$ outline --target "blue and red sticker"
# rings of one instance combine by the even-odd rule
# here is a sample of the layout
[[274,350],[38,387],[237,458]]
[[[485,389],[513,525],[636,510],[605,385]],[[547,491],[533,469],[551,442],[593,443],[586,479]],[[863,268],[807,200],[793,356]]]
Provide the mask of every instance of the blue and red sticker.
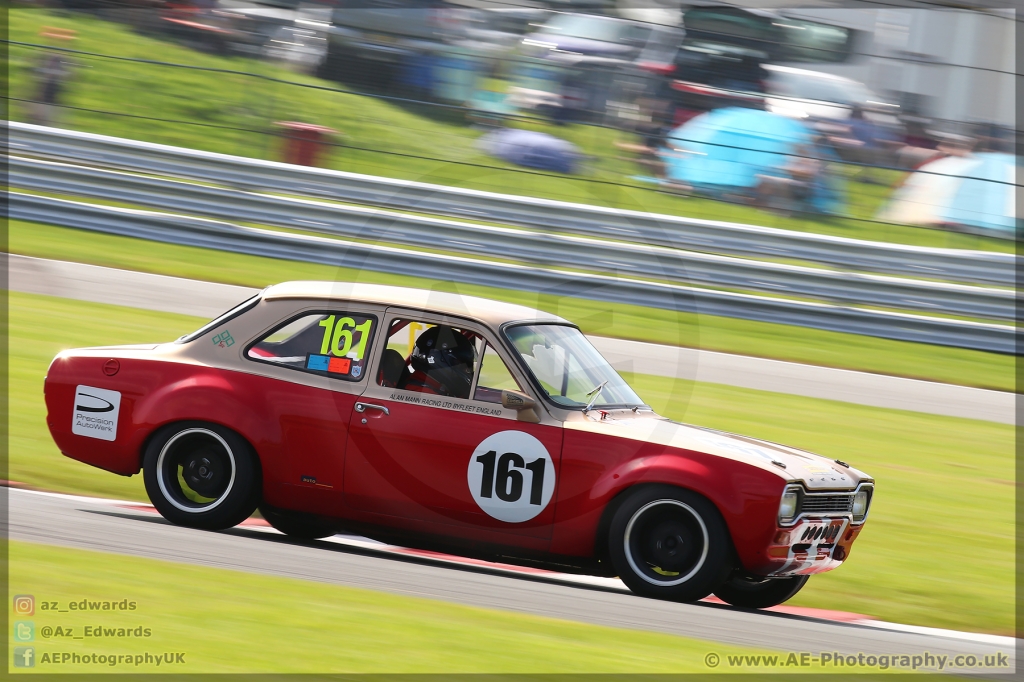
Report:
[[347,375],[352,371],[352,362],[350,358],[336,357],[318,354],[307,354],[306,369],[334,374]]

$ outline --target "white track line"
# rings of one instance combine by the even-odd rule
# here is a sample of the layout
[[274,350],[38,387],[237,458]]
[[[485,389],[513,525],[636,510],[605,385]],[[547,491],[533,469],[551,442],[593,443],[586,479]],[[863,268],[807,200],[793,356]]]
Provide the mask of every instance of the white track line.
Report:
[[[477,560],[470,560],[455,556],[432,552],[424,552],[387,544],[363,537],[338,534],[322,541],[392,554],[397,556],[418,558],[438,563],[480,567],[488,570],[517,576],[532,575],[545,580],[594,586],[625,592],[629,591],[621,581],[615,578],[569,574],[525,568]],[[902,624],[867,619],[852,621],[840,621],[859,626],[1011,647],[1016,646],[1017,640],[1011,637]],[[84,503],[118,507],[149,508],[150,513],[157,514],[157,510],[147,503],[16,488],[8,488],[21,493],[46,496]],[[281,533],[270,526],[246,526],[247,529],[276,534]]]

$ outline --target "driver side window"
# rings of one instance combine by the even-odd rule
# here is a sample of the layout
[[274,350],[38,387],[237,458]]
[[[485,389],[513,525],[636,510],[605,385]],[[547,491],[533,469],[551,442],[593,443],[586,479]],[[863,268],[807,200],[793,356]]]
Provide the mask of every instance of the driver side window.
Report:
[[501,404],[501,392],[505,390],[522,391],[520,386],[500,356],[490,344],[484,343],[480,373],[474,395],[474,399],[480,401]]
[[479,349],[482,339],[475,331],[450,326],[405,319],[397,319],[392,322],[388,332],[387,344],[381,359],[376,378],[380,386],[410,391],[468,399],[475,374],[479,364]]
[[467,329],[403,319],[392,321],[388,333],[387,344],[381,359],[376,378],[378,385],[390,388],[469,399],[474,377],[478,381],[471,399],[484,402],[500,404],[502,390],[522,391],[520,386],[498,353],[477,332]]

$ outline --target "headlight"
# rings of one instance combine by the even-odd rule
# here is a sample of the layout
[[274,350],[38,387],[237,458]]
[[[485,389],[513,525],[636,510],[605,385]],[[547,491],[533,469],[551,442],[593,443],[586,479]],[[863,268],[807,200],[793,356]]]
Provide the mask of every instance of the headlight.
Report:
[[797,487],[787,487],[784,491],[780,501],[778,520],[781,525],[787,525],[793,522],[799,512],[800,496],[800,489]]
[[873,486],[867,485],[862,485],[856,492],[851,509],[854,523],[862,523],[866,518],[870,504],[872,494],[873,490]]

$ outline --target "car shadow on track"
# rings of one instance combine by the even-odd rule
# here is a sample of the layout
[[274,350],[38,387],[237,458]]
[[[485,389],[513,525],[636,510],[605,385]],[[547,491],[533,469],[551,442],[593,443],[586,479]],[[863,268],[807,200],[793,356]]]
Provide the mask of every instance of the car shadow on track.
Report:
[[[465,564],[413,554],[402,554],[386,550],[319,540],[305,540],[293,538],[280,533],[255,530],[240,526],[220,531],[209,531],[176,526],[160,516],[151,514],[91,509],[78,509],[83,512],[133,521],[137,521],[201,532],[227,535],[278,544],[312,548],[350,555],[370,557],[411,564],[546,584],[581,590],[614,594],[636,599],[651,599],[623,589],[571,581],[541,574],[515,571],[476,564]],[[825,623],[859,628],[866,627],[860,624],[840,622],[802,615],[734,607],[729,605],[705,602],[690,602],[689,606],[760,615],[766,617],[815,623]]]

